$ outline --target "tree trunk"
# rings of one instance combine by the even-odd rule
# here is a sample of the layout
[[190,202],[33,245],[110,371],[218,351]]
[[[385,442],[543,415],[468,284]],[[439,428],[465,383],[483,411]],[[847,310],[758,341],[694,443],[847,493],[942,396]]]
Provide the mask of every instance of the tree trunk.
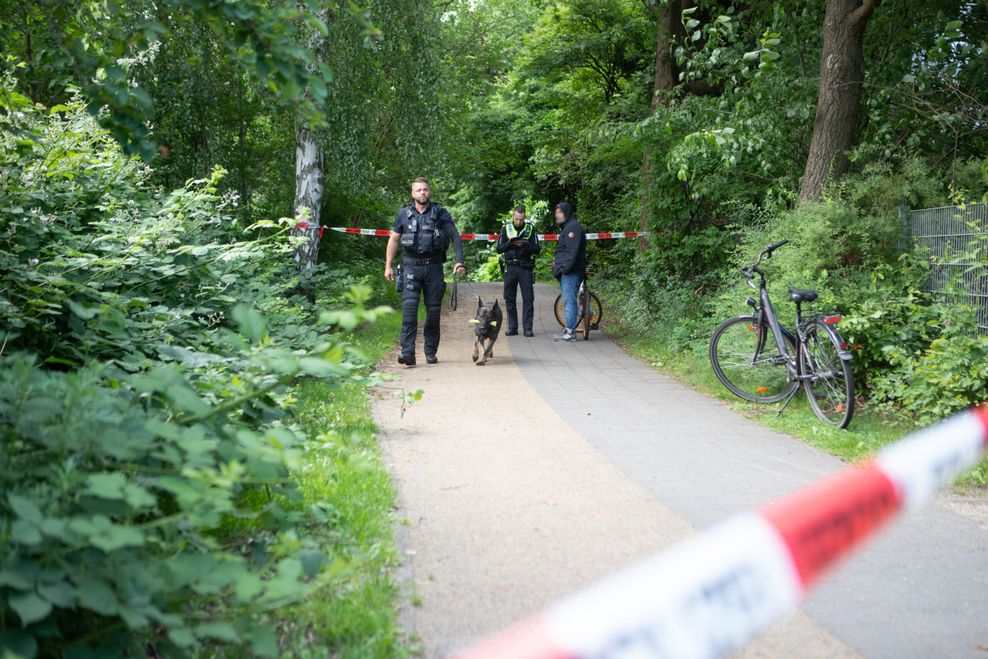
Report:
[[293,230],[293,235],[304,235],[309,239],[295,250],[294,259],[301,269],[311,269],[317,264],[321,228],[320,223],[324,184],[323,157],[321,148],[316,136],[305,121],[296,124],[295,135],[296,159],[296,186],[294,208],[298,224]]
[[[672,50],[675,38],[682,31],[682,0],[667,0],[653,8],[653,12],[656,17],[656,36],[655,67],[651,105],[651,111],[653,115],[659,106],[668,104],[670,94],[678,81],[678,68]],[[639,230],[646,233],[652,215],[654,176],[654,165],[651,152],[646,144],[643,155],[643,177],[640,209]],[[647,246],[647,239],[638,238],[638,251],[644,251]]]
[[[324,165],[322,148],[311,126],[303,118],[296,118],[295,130],[296,166],[295,176],[296,182],[294,209],[297,225],[292,231],[292,235],[303,235],[308,238],[307,242],[300,244],[294,254],[294,260],[302,270],[314,268],[318,260],[319,243],[321,238],[321,208],[324,190]],[[325,52],[325,37],[315,30],[309,37],[308,46],[311,52],[318,58]],[[328,23],[329,13],[328,7],[323,9],[320,18]]]
[[249,222],[251,215],[251,189],[249,181],[249,164],[247,154],[248,150],[247,139],[249,127],[252,120],[246,117],[243,103],[244,91],[242,87],[238,91],[237,110],[239,122],[237,146],[237,151],[239,159],[238,170],[238,189],[240,197],[241,214],[245,222]]
[[668,96],[678,82],[679,71],[673,52],[674,39],[682,34],[682,0],[667,0],[664,4],[655,10],[657,16],[655,66],[651,107],[653,114],[660,105],[667,105],[669,100]]
[[801,200],[819,200],[829,177],[838,178],[850,168],[847,152],[854,146],[859,122],[861,88],[864,78],[863,43],[865,29],[871,16],[882,0],[826,0],[823,49],[821,60],[819,98],[810,147],[800,193]]

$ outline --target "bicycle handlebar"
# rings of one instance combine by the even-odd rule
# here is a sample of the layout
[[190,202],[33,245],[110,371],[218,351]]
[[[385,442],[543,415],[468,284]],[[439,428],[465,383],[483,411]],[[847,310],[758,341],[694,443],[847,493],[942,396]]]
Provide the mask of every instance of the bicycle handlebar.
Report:
[[764,285],[765,273],[758,267],[764,259],[770,258],[773,251],[789,243],[789,239],[784,239],[773,244],[767,247],[760,252],[755,263],[749,266],[741,267],[739,270],[753,288],[756,286],[752,283],[756,274],[760,275]]
[[766,256],[770,256],[775,250],[791,242],[787,239],[785,239],[771,245],[763,250],[763,252]]

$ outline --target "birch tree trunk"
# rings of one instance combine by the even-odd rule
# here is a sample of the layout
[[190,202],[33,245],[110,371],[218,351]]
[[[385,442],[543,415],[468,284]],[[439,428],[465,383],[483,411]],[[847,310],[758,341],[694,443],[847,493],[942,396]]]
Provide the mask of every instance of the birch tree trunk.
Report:
[[296,185],[294,207],[295,216],[298,222],[292,234],[305,236],[309,239],[295,250],[294,259],[301,269],[312,269],[317,264],[321,227],[321,207],[324,189],[324,175],[322,150],[315,134],[306,122],[300,121],[296,123],[295,134],[296,160]]
[[854,146],[859,122],[861,88],[864,80],[863,44],[865,28],[871,16],[882,0],[827,0],[824,24],[824,40],[821,60],[819,96],[811,142],[800,192],[800,200],[820,200],[825,185],[830,177],[839,177],[849,169],[848,151]]
[[[294,254],[294,260],[301,269],[305,270],[315,268],[318,260],[319,243],[321,238],[321,208],[324,190],[324,165],[322,148],[314,131],[305,118],[296,118],[294,138],[296,153],[294,213],[298,223],[291,234],[307,236],[307,241],[299,245]],[[317,59],[326,52],[325,38],[319,31],[313,31],[308,40],[309,49]],[[327,7],[321,11],[320,19],[327,23],[329,16],[329,11]]]

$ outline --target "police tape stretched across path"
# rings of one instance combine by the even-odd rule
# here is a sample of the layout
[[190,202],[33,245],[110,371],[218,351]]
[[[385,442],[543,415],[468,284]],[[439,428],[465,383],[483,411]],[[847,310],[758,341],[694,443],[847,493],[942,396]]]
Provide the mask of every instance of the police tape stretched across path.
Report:
[[[320,231],[320,239],[326,230],[347,234],[381,237],[389,237],[391,230],[354,227],[335,227],[321,226]],[[586,232],[586,239],[592,241],[620,239],[642,238],[648,236],[647,232],[639,231],[630,231],[626,232]],[[460,233],[461,240],[468,241],[476,241],[497,242],[499,238],[499,233]],[[559,233],[550,233],[548,234],[537,234],[539,241],[558,241]],[[300,228],[308,228],[309,224],[305,222],[300,222],[296,225]]]
[[461,653],[457,659],[699,658],[719,656],[738,648],[796,606],[819,578],[900,512],[915,510],[988,451],[988,407],[981,405],[886,447],[871,460],[852,467],[763,509],[734,518],[555,603],[542,612]]

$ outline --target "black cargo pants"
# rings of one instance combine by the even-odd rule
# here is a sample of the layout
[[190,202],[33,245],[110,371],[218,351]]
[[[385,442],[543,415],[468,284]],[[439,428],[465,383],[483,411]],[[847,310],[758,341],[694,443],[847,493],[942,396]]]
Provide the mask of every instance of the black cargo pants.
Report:
[[418,324],[418,312],[420,295],[424,297],[426,310],[424,329],[424,351],[427,356],[436,355],[440,340],[440,314],[445,286],[443,264],[438,260],[421,266],[406,260],[403,264],[402,319],[402,326],[400,335],[401,353],[403,357],[413,357],[415,353],[416,336]]
[[525,266],[508,264],[505,271],[503,294],[507,315],[507,330],[513,332],[518,330],[517,297],[517,288],[520,287],[523,305],[522,325],[525,332],[531,332],[533,328],[534,312],[534,270]]

